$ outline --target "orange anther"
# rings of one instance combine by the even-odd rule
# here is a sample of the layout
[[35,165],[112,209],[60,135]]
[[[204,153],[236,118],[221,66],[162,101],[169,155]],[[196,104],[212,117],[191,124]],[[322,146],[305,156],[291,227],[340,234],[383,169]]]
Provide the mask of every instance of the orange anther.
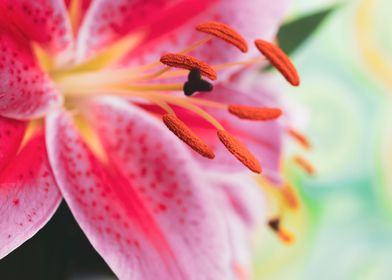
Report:
[[294,86],[298,86],[300,84],[300,80],[299,76],[295,67],[291,61],[285,53],[277,46],[271,43],[264,40],[259,39],[255,41],[255,44],[258,49],[270,62],[286,79],[290,83]]
[[274,218],[268,221],[268,224],[271,229],[275,232],[276,232],[278,236],[281,240],[287,244],[292,244],[295,240],[294,236],[286,230],[282,228],[281,224],[281,220],[278,216],[278,218]]
[[237,32],[229,26],[223,23],[210,21],[210,22],[203,23],[196,26],[196,30],[215,36],[233,45],[239,49],[244,53],[248,51],[248,46],[244,38]]
[[291,209],[295,210],[299,208],[299,201],[294,189],[293,186],[287,183],[286,183],[282,186],[281,187],[281,194],[283,198],[287,204]]
[[179,138],[201,155],[207,158],[212,159],[215,157],[214,153],[210,147],[206,144],[184,123],[173,114],[165,114],[163,117],[163,121],[168,128]]
[[278,231],[278,235],[283,242],[287,244],[291,244],[294,243],[295,239],[293,235],[287,231],[283,229],[281,229]]
[[228,110],[230,113],[242,119],[255,120],[272,120],[278,118],[282,113],[281,109],[277,108],[265,108],[255,107],[240,105],[229,105]]
[[301,145],[305,148],[310,150],[311,146],[310,142],[306,136],[301,133],[297,131],[292,128],[289,128],[287,131],[288,134]]
[[308,161],[302,157],[298,155],[294,155],[296,156],[293,156],[293,160],[305,171],[310,175],[314,175],[315,173],[315,169],[313,165]]
[[179,54],[169,53],[164,55],[160,58],[160,62],[171,67],[181,68],[189,70],[196,69],[194,68],[199,69],[202,75],[210,79],[211,80],[216,80],[217,78],[217,74],[216,72],[210,65],[191,56],[183,54]]
[[256,173],[261,173],[262,170],[260,165],[258,161],[252,153],[237,139],[226,131],[222,130],[218,130],[217,134],[220,140],[225,146],[228,150],[231,153],[241,162],[252,171]]

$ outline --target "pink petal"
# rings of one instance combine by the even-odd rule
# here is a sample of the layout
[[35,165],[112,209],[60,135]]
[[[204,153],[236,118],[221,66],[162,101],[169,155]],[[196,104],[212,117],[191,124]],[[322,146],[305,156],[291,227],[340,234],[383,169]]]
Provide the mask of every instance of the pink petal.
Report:
[[[254,218],[254,223],[257,219],[257,225],[260,226],[260,222],[265,223],[265,217],[264,204],[261,198],[260,192],[255,192],[258,188],[254,189],[255,183],[250,181],[251,176],[243,176],[236,178],[227,173],[222,173],[221,176],[210,177],[217,187],[217,191],[222,190],[221,199],[216,203],[223,211],[222,219],[225,221],[229,235],[229,240],[231,255],[231,268],[234,279],[243,280],[252,279],[252,259],[251,236],[256,224],[252,224],[250,228],[249,220],[244,218],[243,211],[239,211],[237,203],[245,203],[241,207],[245,209],[251,210],[251,214]],[[231,197],[233,193],[229,195],[223,188],[235,189],[235,196]],[[256,206],[254,202],[259,199]],[[233,198],[237,202],[233,204]],[[249,206],[248,203],[254,207]]]
[[215,204],[214,193],[190,158],[183,144],[168,131],[161,122],[141,110],[114,99],[107,99],[93,104],[91,117],[109,158],[106,163],[100,162],[86,146],[66,114],[51,114],[47,120],[47,142],[49,146],[49,156],[57,180],[64,196],[73,214],[90,241],[120,279],[228,279],[227,274],[230,268],[227,235],[220,211]]
[[34,57],[30,47],[30,42],[26,41],[20,34],[14,33],[10,33],[6,30],[0,30],[0,115],[17,119],[28,119],[41,116],[53,106],[57,106],[61,101],[61,96],[48,76],[41,70]]
[[0,4],[0,10],[2,17],[0,21],[0,25],[2,29],[6,29],[21,33],[25,37],[29,40],[34,41],[39,43],[53,54],[59,53],[69,48],[73,40],[71,27],[68,19],[68,15],[64,1],[60,0],[42,0],[38,1],[24,0],[2,0]]
[[25,132],[26,126],[26,122],[14,120],[6,118],[0,117],[0,173],[2,169],[15,155],[23,138]]
[[248,174],[233,174],[213,172],[209,172],[208,176],[211,181],[223,194],[230,205],[232,211],[242,222],[249,229],[253,228],[265,222],[265,197],[261,190],[260,186],[255,177]]
[[119,0],[115,1],[99,0],[95,0],[86,14],[80,30],[78,44],[80,57],[88,56],[127,34],[133,31],[147,30],[149,40],[156,37],[167,33],[186,21],[191,17],[202,12],[216,0],[211,1],[201,0],[177,0],[171,1],[157,0]]
[[195,26],[200,23],[213,20],[225,23],[231,26],[241,34],[245,38],[249,45],[249,52],[244,54],[234,47],[219,39],[215,39],[192,52],[193,55],[211,64],[219,64],[252,58],[259,55],[258,51],[253,47],[253,41],[257,38],[263,38],[269,40],[275,35],[286,9],[288,5],[288,0],[282,0],[272,1],[268,0],[221,0],[210,6],[202,13],[193,15],[188,21],[169,32],[161,33],[154,37],[148,38],[146,42],[135,51],[130,58],[130,63],[138,64],[158,60],[163,53],[172,52],[178,52],[207,36],[195,30]]
[[[233,134],[244,143],[260,162],[263,169],[263,174],[267,176],[272,180],[278,182],[280,179],[279,175],[283,128],[280,120],[268,121],[253,121],[240,119],[223,109],[216,109],[204,108],[208,112],[222,124],[229,132]],[[209,93],[194,95],[200,98],[220,102],[224,104],[236,104],[265,107],[280,107],[280,103],[276,97],[279,94],[278,89],[268,85],[269,81],[258,74],[257,86],[244,86],[240,82],[236,81],[216,85],[213,91]],[[207,160],[201,157],[197,157],[203,166],[208,166],[216,171],[247,171],[245,167],[232,156],[221,143],[216,135],[216,129],[192,114],[182,111],[177,112],[179,116],[187,124],[191,126],[193,130],[212,146],[215,152],[216,156],[214,160]]]
[[62,199],[53,179],[52,173],[47,158],[44,143],[44,138],[41,132],[31,140],[5,169],[0,172],[0,258],[5,256],[24,242],[30,238],[44,226],[54,213]]
[[232,254],[232,259],[231,263],[234,276],[234,279],[243,280],[254,279],[251,277],[252,273],[252,257],[252,252],[250,231],[245,227],[240,219],[233,212],[228,210],[229,211],[225,211],[226,215],[226,222],[227,222],[230,239],[230,242]]

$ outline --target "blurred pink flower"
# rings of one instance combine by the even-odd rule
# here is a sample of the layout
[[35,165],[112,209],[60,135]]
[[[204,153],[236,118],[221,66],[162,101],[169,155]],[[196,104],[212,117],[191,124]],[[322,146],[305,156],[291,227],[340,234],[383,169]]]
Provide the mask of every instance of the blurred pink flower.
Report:
[[[259,202],[249,172],[233,158],[219,141],[215,131],[222,125],[250,149],[268,175],[278,177],[282,127],[275,122],[253,122],[237,119],[227,111],[227,104],[248,105],[260,107],[277,106],[277,99],[267,85],[249,85],[244,78],[252,69],[249,65],[259,54],[255,47],[245,54],[221,40],[194,30],[197,24],[211,20],[228,23],[248,41],[260,38],[272,39],[286,6],[286,1],[248,0],[202,1],[198,0],[148,1],[129,0],[61,1],[0,0],[0,39],[0,257],[4,257],[36,233],[52,217],[63,197],[90,242],[120,279],[228,279],[245,277],[242,267],[246,265],[240,245],[243,240],[233,231],[242,231],[254,221]],[[187,72],[160,68],[159,57],[168,52],[189,53],[212,66],[221,75],[212,92],[190,98],[172,92],[182,87]],[[166,128],[157,116],[173,113],[173,108],[180,119],[212,148],[216,156],[214,160],[205,159],[188,148]],[[241,67],[236,62],[239,56],[250,60],[241,71],[233,71],[230,66]]]

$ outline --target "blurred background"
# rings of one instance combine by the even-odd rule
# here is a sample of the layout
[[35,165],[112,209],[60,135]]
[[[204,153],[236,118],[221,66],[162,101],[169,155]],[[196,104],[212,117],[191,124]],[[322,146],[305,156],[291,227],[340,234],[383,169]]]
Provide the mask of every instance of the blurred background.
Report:
[[392,279],[392,224],[391,207],[392,151],[390,147],[392,130],[391,90],[392,86],[392,20],[390,16],[392,0],[363,0],[341,1],[319,0],[295,0],[289,18],[295,21],[298,17],[309,16],[294,28],[303,31],[323,18],[318,26],[292,54],[301,75],[303,83],[299,89],[290,90],[292,100],[303,105],[310,112],[305,129],[315,148],[306,155],[316,167],[317,173],[313,179],[305,176],[290,163],[286,163],[286,172],[294,181],[302,202],[302,209],[292,216],[291,229],[296,232],[297,243],[289,248],[272,239],[261,241],[255,266],[259,279],[369,279],[382,280]]
[[[284,49],[289,52],[300,72],[303,83],[299,89],[287,89],[292,102],[299,104],[308,111],[304,129],[315,147],[305,155],[316,166],[317,174],[313,177],[307,176],[288,160],[284,168],[296,188],[300,198],[301,208],[287,218],[288,228],[296,235],[296,243],[289,246],[282,244],[267,227],[255,239],[255,252],[254,265],[256,279],[325,279],[331,280],[368,279],[385,280],[392,279],[392,217],[391,213],[392,189],[392,150],[388,144],[392,143],[392,112],[391,108],[392,70],[392,0],[294,0],[286,22],[279,34],[279,41]],[[73,220],[66,207],[62,205],[55,217],[40,233],[0,262],[0,279],[87,279],[114,279],[106,265],[91,247]]]

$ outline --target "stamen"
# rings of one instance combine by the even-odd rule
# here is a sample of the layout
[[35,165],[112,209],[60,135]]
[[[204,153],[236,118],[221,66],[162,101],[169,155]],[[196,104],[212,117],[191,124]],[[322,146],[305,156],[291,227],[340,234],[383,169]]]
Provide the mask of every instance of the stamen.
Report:
[[268,221],[268,225],[269,225],[271,229],[277,232],[279,230],[280,226],[280,219],[278,218],[273,218]]
[[292,185],[291,185],[288,183],[284,183],[284,185],[280,188],[282,197],[287,205],[292,209],[295,210],[299,208],[300,204],[299,200]]
[[265,120],[263,121],[277,119],[282,113],[281,109],[277,108],[264,108],[248,106],[240,105],[229,105],[228,107],[228,111],[232,114],[242,119],[253,120]]
[[[249,60],[233,62],[226,63],[222,64],[214,65],[211,66],[215,71],[225,69],[232,67],[240,66],[249,65],[259,62],[263,60],[261,57],[257,57],[259,58],[254,58]],[[179,70],[175,71],[167,72],[160,76],[160,78],[165,78],[178,77],[185,76],[188,72],[185,70]]]
[[311,147],[311,146],[310,142],[306,136],[292,128],[288,128],[287,131],[288,134],[302,146],[306,149],[310,149]]
[[258,49],[270,62],[286,79],[290,83],[294,86],[298,86],[300,84],[300,80],[296,69],[286,54],[277,46],[267,41],[259,39],[255,41],[255,44]]
[[278,233],[279,236],[281,240],[287,244],[291,244],[294,243],[295,239],[293,235],[286,230],[284,229],[280,229]]
[[273,218],[268,221],[268,224],[273,231],[277,233],[281,240],[288,244],[290,244],[294,242],[294,236],[290,233],[284,229],[281,228],[281,222],[280,218]]
[[211,21],[212,22],[208,22],[200,24],[196,26],[196,30],[212,35],[213,35],[233,45],[239,49],[244,53],[248,51],[248,46],[244,38],[237,32],[229,26],[225,24],[219,22],[215,22]]
[[252,153],[237,139],[226,131],[224,130],[218,130],[217,134],[220,140],[225,146],[228,150],[230,152],[241,162],[252,171],[256,173],[261,173],[262,170],[260,165],[258,161]]
[[195,68],[199,69],[202,75],[212,80],[216,80],[217,78],[217,74],[215,70],[209,65],[208,64],[193,57],[188,55],[180,54],[169,53],[164,55],[160,58],[161,63],[173,67],[181,68],[189,70],[191,70]]
[[193,150],[197,152],[201,155],[207,158],[212,159],[215,157],[214,153],[210,147],[206,144],[184,123],[173,114],[165,114],[163,117],[163,121],[168,128],[179,138],[192,148]]
[[293,156],[293,160],[306,172],[310,175],[314,175],[315,173],[315,169],[313,165],[308,161],[304,158],[298,155],[294,155],[296,156]]

